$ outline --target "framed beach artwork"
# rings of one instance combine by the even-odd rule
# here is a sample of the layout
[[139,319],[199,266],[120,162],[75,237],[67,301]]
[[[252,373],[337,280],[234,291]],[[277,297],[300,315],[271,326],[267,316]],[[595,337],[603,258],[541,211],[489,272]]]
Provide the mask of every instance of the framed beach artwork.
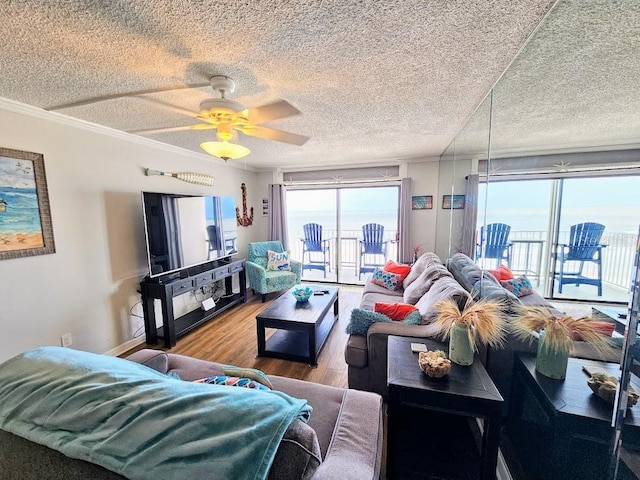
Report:
[[443,200],[442,209],[465,209],[465,195],[443,195]]
[[0,148],[0,260],[55,253],[55,249],[46,180],[43,154]]
[[419,196],[412,196],[412,210],[433,209],[433,196],[429,195],[421,195]]

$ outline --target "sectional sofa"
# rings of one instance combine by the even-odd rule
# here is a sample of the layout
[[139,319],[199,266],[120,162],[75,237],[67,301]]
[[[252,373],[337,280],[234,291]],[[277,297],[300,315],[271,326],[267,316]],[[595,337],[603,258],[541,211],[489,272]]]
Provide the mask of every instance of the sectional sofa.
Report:
[[[470,296],[476,301],[482,298],[498,300],[504,304],[504,316],[507,321],[514,319],[517,305],[537,306],[546,308],[557,315],[563,314],[539,294],[535,292],[519,297],[504,288],[491,273],[480,268],[472,259],[461,253],[455,254],[444,262],[434,253],[429,252],[422,255],[413,265],[409,274],[404,280],[401,287],[393,290],[374,284],[369,277],[364,287],[360,308],[372,310],[376,302],[389,303],[401,302],[414,304],[420,311],[424,322],[419,325],[404,325],[397,322],[371,324],[366,336],[350,335],[345,350],[345,358],[348,365],[348,387],[376,392],[387,398],[387,339],[389,335],[419,337],[433,337],[439,334],[438,328],[432,323],[435,314],[433,307],[437,302],[447,298],[454,298],[461,308]],[[532,342],[523,341],[508,333],[503,349],[487,349],[479,344],[479,357],[504,398],[506,410],[510,394],[514,352],[518,351],[535,352],[538,347],[534,332]],[[604,355],[594,350],[583,342],[575,342],[570,356],[615,362],[620,362],[620,350],[614,350]]]
[[[262,439],[262,416],[255,414],[272,394],[232,386],[194,385],[193,380],[222,375],[225,371],[222,365],[180,355],[145,349],[130,356],[128,360],[53,347],[42,347],[0,364],[0,479],[91,479],[204,478],[245,479],[246,475],[239,473],[244,464],[239,452]],[[276,398],[311,406],[308,423],[297,417],[291,422],[278,443],[269,442],[270,448],[277,448],[271,464],[262,457],[248,456],[249,461],[263,461],[261,474],[249,478],[290,479],[379,479],[383,441],[381,396],[372,393],[339,388],[278,376],[269,376]],[[200,398],[220,390],[245,403],[248,409],[235,417],[216,407],[224,406],[218,399]],[[245,421],[235,437],[227,431],[216,433],[209,419],[233,426]],[[164,427],[165,416],[176,418],[175,428]],[[100,417],[109,404],[115,406],[112,414]],[[150,465],[138,459],[150,453]],[[24,391],[34,383],[37,394]],[[27,435],[17,435],[26,424]],[[56,403],[64,393],[65,402]],[[135,439],[136,432],[145,439]],[[90,399],[93,391],[99,398]],[[140,443],[140,449],[130,448]]]

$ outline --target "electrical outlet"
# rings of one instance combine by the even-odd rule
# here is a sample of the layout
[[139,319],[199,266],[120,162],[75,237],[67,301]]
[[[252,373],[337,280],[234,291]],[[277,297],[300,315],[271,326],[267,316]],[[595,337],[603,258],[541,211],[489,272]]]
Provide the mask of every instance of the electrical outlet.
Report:
[[72,345],[72,334],[70,333],[65,333],[67,334],[63,334],[60,338],[62,347],[71,347]]

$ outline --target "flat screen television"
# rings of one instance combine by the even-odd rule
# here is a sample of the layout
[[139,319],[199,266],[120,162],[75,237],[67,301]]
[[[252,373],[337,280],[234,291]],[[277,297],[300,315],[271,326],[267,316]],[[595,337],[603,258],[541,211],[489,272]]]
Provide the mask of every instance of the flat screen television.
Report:
[[237,228],[234,197],[178,194],[170,193],[142,192],[142,198],[149,274],[150,278],[184,270],[232,255],[237,253]]

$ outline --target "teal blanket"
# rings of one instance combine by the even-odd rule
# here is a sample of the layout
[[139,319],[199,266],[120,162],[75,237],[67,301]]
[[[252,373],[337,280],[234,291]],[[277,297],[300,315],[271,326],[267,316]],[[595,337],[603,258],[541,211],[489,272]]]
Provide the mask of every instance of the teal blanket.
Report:
[[92,462],[131,479],[217,478],[224,479],[266,479],[279,444],[290,423],[297,418],[307,421],[311,408],[304,400],[296,399],[280,392],[187,382],[169,377],[144,366],[123,359],[57,347],[42,347],[21,354],[0,365],[0,428],[63,453],[67,456]]

